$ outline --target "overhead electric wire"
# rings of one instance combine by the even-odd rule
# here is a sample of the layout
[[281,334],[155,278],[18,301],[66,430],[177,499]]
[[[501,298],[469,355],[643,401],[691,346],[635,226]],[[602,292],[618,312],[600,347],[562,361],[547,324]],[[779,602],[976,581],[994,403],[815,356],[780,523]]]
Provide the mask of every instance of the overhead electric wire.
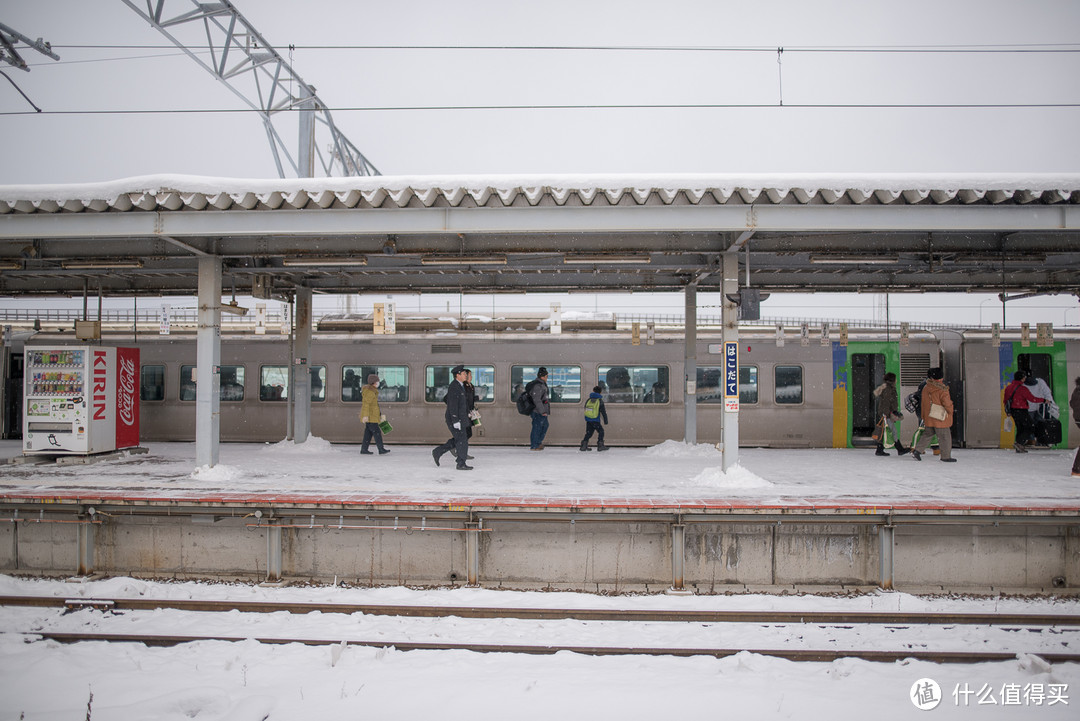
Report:
[[[419,112],[442,111],[502,111],[525,110],[640,110],[667,109],[690,110],[731,109],[868,109],[909,109],[916,110],[939,109],[1063,109],[1080,108],[1080,102],[1074,103],[821,103],[723,103],[603,104],[459,105],[336,107],[327,107],[330,112]],[[23,111],[0,111],[0,116],[33,115],[134,115],[264,113],[263,109],[243,108],[222,108],[192,109],[59,110],[49,110],[38,113]],[[283,109],[273,113],[289,112]]]
[[[278,46],[296,50],[452,50],[489,51],[596,51],[687,52],[754,52],[771,53],[776,51],[776,46],[721,46],[619,45],[437,45],[289,44]],[[902,46],[871,47],[867,46],[785,46],[785,50],[793,52],[835,53],[914,53],[923,54],[946,53],[1080,53],[1080,43],[1047,43],[1042,44],[992,45]],[[52,45],[57,49],[168,49],[168,45],[84,44],[80,45]]]

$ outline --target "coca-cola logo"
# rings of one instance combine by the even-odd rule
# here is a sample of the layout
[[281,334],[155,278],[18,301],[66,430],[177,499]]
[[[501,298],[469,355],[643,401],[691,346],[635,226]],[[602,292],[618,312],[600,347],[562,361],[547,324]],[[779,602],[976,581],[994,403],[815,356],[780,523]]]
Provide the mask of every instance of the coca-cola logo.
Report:
[[133,360],[122,357],[119,362],[118,393],[118,413],[122,423],[131,427],[135,421],[135,364]]

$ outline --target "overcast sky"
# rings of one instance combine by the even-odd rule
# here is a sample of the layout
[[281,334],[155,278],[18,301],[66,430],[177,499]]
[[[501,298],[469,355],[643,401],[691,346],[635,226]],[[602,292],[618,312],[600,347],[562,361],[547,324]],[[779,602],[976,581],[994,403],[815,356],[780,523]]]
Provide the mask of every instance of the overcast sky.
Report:
[[[909,2],[777,0],[773,2],[554,0],[538,3],[428,1],[382,2],[236,0],[240,11],[319,93],[340,128],[383,174],[578,173],[967,173],[1077,173],[1080,161],[1074,130],[1080,125],[1080,1],[914,0]],[[0,77],[0,184],[73,183],[164,173],[233,177],[277,176],[262,123],[250,112],[179,112],[244,110],[243,102],[118,0],[0,0],[0,21],[26,35],[51,41],[60,62],[23,48],[30,73],[3,65],[1,69],[45,113],[36,113],[11,84]],[[499,46],[494,49],[420,49],[416,46]],[[166,0],[170,13],[188,7],[179,0]]]

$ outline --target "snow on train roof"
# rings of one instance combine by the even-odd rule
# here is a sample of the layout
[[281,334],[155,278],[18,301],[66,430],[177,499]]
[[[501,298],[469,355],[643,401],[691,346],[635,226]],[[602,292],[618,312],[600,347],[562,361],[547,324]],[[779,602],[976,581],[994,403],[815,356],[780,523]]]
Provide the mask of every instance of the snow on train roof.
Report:
[[235,209],[363,208],[549,205],[592,205],[750,204],[975,204],[1080,203],[1080,174],[812,174],[795,174],[515,175],[406,176],[282,179],[253,179],[174,175],[149,175],[96,183],[0,186],[0,214],[45,212]]

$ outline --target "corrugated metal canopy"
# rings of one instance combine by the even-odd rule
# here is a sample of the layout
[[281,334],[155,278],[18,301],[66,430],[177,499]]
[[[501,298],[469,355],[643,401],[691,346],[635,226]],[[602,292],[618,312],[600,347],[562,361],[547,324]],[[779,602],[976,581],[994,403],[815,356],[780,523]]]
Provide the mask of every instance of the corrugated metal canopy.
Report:
[[222,257],[225,287],[246,293],[256,281],[286,292],[301,284],[322,292],[613,290],[679,290],[695,279],[703,289],[717,283],[721,253],[740,251],[741,281],[749,264],[750,285],[765,290],[1003,290],[1013,292],[1080,292],[1080,175],[1056,176],[667,176],[570,176],[400,177],[257,180],[157,176],[86,185],[0,187],[0,292],[7,294],[81,293],[85,285],[111,295],[196,293],[198,257]]

